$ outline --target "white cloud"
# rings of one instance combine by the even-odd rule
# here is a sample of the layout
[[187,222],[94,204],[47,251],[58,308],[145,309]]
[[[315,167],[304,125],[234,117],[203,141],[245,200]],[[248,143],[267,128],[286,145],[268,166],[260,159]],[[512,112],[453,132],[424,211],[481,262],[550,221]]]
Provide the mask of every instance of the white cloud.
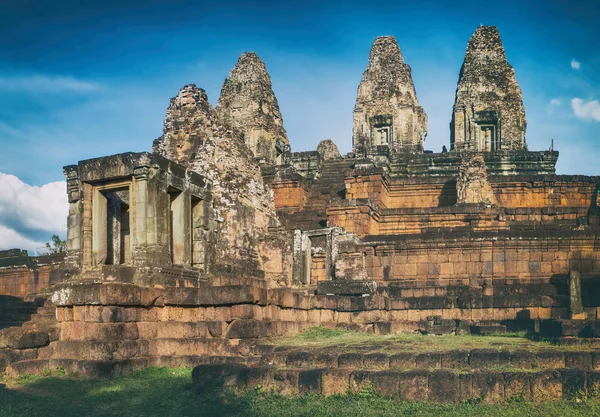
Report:
[[4,226],[0,225],[0,250],[15,249],[23,249],[28,250],[29,254],[36,254],[36,250],[39,253],[43,252],[43,249],[45,245],[44,243],[35,241],[22,236],[14,230],[11,229]]
[[590,100],[586,101],[579,98],[573,98],[571,101],[571,105],[575,115],[577,117],[584,120],[589,120],[600,121],[600,102],[596,100]]
[[560,99],[556,98],[550,100],[550,105],[556,107],[560,106],[561,102]]
[[0,90],[7,91],[15,91],[33,93],[41,93],[52,94],[66,92],[83,93],[92,92],[100,89],[100,85],[95,83],[81,80],[68,76],[60,76],[37,74],[21,76],[17,76],[4,74],[0,74]]
[[0,173],[0,248],[5,248],[21,247],[27,249],[35,249],[41,247],[35,239],[44,237],[45,241],[49,240],[52,234],[58,234],[64,237],[66,233],[66,220],[68,213],[68,206],[65,182],[51,182],[40,187],[28,185],[15,176],[7,174]]
[[572,69],[579,70],[581,67],[581,63],[573,58],[570,64]]

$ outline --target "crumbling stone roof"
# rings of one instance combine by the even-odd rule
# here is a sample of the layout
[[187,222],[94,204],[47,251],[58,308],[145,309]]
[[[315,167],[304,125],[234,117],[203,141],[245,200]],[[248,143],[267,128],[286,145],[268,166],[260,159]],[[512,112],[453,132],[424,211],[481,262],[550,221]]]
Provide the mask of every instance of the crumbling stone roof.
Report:
[[263,61],[253,52],[245,52],[239,58],[236,64],[223,84],[216,109],[218,115],[222,121],[232,127],[241,131],[245,142],[257,158],[263,158],[271,162],[275,156],[275,142],[278,140],[285,145],[289,144],[286,131],[283,126],[283,122],[277,99],[272,88],[271,78]]
[[501,122],[501,137],[503,149],[523,149],[525,145],[524,133],[526,129],[526,121],[521,89],[516,80],[514,68],[508,63],[498,29],[494,26],[480,26],[469,40],[457,87],[454,107],[465,106],[469,112],[491,110],[500,112]]
[[362,77],[358,90],[356,106],[362,106],[384,100],[393,100],[393,104],[418,105],[410,67],[405,63],[400,48],[394,36],[381,36],[376,38],[371,48],[368,65]]
[[372,46],[367,67],[363,74],[358,88],[354,114],[353,142],[355,150],[365,142],[369,145],[375,145],[372,135],[372,118],[376,116],[391,117],[393,129],[388,144],[393,147],[414,150],[421,148],[427,131],[427,116],[418,102],[414,85],[410,66],[405,63],[397,41],[394,36],[381,36],[376,38]]
[[320,157],[324,160],[338,159],[342,157],[335,143],[331,139],[327,139],[320,142],[317,147],[317,152],[322,156]]

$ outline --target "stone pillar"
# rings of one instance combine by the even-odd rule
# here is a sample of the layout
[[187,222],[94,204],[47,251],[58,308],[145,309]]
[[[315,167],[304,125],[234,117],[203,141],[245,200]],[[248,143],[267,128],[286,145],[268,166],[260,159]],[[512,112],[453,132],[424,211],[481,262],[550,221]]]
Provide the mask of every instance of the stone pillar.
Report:
[[585,320],[586,316],[583,307],[582,303],[581,282],[581,277],[579,272],[571,269],[569,276],[570,302],[570,307],[571,319],[576,320]]
[[62,168],[67,181],[67,191],[69,206],[69,211],[67,221],[67,239],[66,246],[67,254],[65,258],[64,265],[70,268],[81,268],[82,262],[83,236],[82,230],[83,224],[83,208],[81,183],[79,180],[77,165],[72,165]]
[[142,166],[134,169],[135,187],[134,191],[135,195],[135,220],[134,243],[135,246],[143,245],[148,243],[147,236],[147,213],[148,191],[148,182],[149,166]]
[[296,285],[303,283],[304,260],[303,241],[303,234],[301,230],[294,230],[293,251],[293,284]]
[[121,201],[115,193],[110,193],[110,198],[107,199],[107,216],[108,220],[107,231],[107,256],[111,259],[107,259],[107,263],[114,265],[119,265],[121,257]]

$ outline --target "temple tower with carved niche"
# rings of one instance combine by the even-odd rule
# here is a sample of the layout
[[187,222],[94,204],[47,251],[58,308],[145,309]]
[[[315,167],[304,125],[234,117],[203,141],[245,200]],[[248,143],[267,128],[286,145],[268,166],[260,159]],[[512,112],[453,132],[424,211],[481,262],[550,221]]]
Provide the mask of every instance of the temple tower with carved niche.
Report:
[[460,73],[450,126],[451,134],[451,149],[461,150],[466,149],[480,151],[518,150],[527,148],[525,140],[526,121],[521,89],[516,80],[514,69],[507,61],[505,52],[497,26],[479,26],[469,41]]
[[396,39],[392,36],[382,36],[376,38],[371,49],[368,65],[362,77],[358,90],[354,112],[353,135],[353,149],[356,151],[365,147],[385,145],[398,151],[408,151],[413,152],[422,150],[425,137],[427,133],[427,116],[418,102],[412,78],[410,66],[405,63]]
[[272,88],[271,78],[263,61],[254,52],[245,52],[239,58],[236,64],[223,84],[217,106],[216,111],[222,122],[240,131],[244,141],[259,162],[263,164],[280,165],[283,161],[283,154],[289,146],[288,137],[283,126],[283,122],[277,99]]

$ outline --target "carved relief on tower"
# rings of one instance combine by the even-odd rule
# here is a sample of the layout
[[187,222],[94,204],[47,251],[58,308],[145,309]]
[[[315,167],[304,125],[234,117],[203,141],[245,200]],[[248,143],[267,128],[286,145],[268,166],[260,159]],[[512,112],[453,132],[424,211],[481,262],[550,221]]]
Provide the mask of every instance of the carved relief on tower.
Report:
[[390,36],[383,36],[376,39],[372,47],[367,68],[363,74],[361,82],[358,88],[356,103],[354,110],[353,137],[353,147],[356,152],[365,147],[378,146],[384,145],[399,151],[417,151],[423,149],[423,144],[427,131],[427,116],[419,105],[412,80],[411,69],[404,61],[399,47],[394,37]]
[[451,149],[463,150],[488,151],[526,149],[525,135],[526,121],[521,90],[516,80],[514,70],[507,60],[497,27],[480,26],[469,41],[463,65],[460,72],[451,124]]

